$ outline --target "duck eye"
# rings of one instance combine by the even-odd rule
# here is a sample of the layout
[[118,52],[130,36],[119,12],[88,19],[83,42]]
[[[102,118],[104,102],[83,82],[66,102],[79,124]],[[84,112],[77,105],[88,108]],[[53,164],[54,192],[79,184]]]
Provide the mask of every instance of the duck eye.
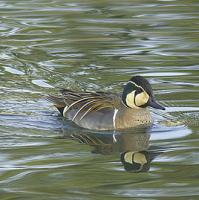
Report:
[[137,88],[135,94],[136,95],[142,93],[144,91],[140,88]]

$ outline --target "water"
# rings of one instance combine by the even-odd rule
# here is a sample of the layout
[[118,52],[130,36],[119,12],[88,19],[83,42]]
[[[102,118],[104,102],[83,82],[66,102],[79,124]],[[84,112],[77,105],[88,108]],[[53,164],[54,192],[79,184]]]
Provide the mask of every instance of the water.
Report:
[[[199,163],[199,136],[198,121],[199,115],[198,98],[199,78],[198,29],[198,15],[199,5],[197,1],[174,0],[104,1],[37,0],[1,0],[0,5],[1,22],[0,27],[0,192],[1,200],[14,199],[117,199],[199,199],[198,167]],[[125,81],[135,74],[140,74],[149,79],[151,83],[158,100],[167,108],[166,112],[154,113],[155,122],[153,126],[146,130],[132,130],[133,133],[107,132],[102,133],[80,129],[73,124],[61,118],[56,110],[43,97],[48,94],[57,94],[59,88],[65,87],[79,90],[120,92]],[[142,155],[138,154],[133,158],[143,158],[143,155],[148,159],[143,168],[135,164],[134,173],[125,170],[121,160],[120,154],[130,149],[134,152],[139,151]]]

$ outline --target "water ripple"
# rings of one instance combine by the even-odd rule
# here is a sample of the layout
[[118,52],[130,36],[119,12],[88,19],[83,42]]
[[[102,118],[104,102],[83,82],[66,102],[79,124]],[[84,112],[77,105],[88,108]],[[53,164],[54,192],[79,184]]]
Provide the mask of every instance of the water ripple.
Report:
[[[1,43],[0,58],[0,182],[1,199],[34,199],[121,199],[127,198],[148,199],[197,199],[198,194],[198,148],[199,144],[198,133],[198,120],[199,116],[198,99],[198,3],[193,1],[176,0],[124,1],[86,1],[67,2],[63,0],[36,0],[22,1],[2,0],[0,4],[1,17],[0,36]],[[137,74],[142,75],[149,79],[157,99],[168,109],[164,112],[153,111],[155,121],[149,132],[150,137],[147,141],[149,146],[148,155],[150,159],[148,172],[142,173],[129,173],[125,171],[120,159],[120,149],[116,143],[110,143],[113,139],[120,136],[123,142],[128,141],[134,143],[133,136],[125,139],[125,134],[121,135],[110,133],[99,133],[81,129],[63,119],[58,113],[44,98],[48,94],[57,94],[60,88],[79,90],[121,92],[125,83],[131,76]],[[90,140],[101,141],[104,145],[88,145]],[[144,130],[140,130],[140,137]]]

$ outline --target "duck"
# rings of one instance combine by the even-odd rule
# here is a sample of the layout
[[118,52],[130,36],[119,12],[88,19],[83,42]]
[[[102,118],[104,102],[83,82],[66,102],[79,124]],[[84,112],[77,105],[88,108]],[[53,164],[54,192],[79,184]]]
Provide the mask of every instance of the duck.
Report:
[[109,92],[95,91],[97,92],[83,91],[75,91],[67,89],[60,89],[61,96],[48,95],[47,100],[53,103],[54,106],[58,109],[62,116],[73,122],[80,127],[92,130],[116,130],[127,129],[140,126],[150,126],[153,122],[148,106],[156,109],[165,110],[165,108],[156,101],[152,88],[148,80],[142,76],[139,75],[131,77],[125,85],[121,94],[117,94]]

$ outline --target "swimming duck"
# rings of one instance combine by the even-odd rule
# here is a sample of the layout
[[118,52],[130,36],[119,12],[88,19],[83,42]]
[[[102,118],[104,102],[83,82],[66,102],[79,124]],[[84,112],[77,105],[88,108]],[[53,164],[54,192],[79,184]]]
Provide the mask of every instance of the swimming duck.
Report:
[[61,96],[58,97],[50,95],[46,98],[53,103],[55,107],[59,110],[62,115],[76,124],[81,127],[94,130],[112,130],[125,129],[142,125],[148,125],[152,123],[152,119],[149,110],[146,108],[149,106],[158,109],[165,110],[165,108],[156,102],[150,83],[142,76],[133,76],[127,83],[124,87],[123,91],[121,95],[117,94],[102,92],[79,92],[66,89],[61,89]]

